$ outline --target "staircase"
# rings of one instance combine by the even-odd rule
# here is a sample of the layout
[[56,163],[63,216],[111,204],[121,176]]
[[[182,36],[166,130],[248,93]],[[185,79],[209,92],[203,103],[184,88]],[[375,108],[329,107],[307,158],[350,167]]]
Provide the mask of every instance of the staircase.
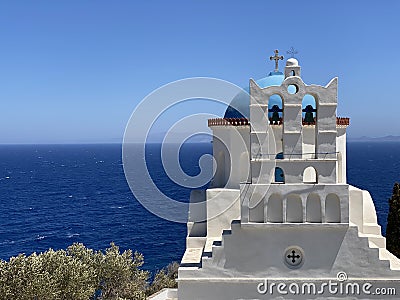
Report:
[[358,227],[358,237],[367,239],[369,248],[374,249],[378,249],[379,259],[385,261],[389,261],[391,270],[400,270],[400,260],[386,249],[386,238],[381,235],[381,226],[377,224],[377,221],[375,207],[372,199],[368,191],[363,190],[350,186],[350,197],[349,201],[350,211],[350,224]]

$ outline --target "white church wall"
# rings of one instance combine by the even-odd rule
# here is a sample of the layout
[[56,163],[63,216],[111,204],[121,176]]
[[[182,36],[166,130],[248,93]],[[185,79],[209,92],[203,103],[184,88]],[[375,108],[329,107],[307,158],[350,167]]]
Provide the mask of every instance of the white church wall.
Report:
[[[318,177],[316,180],[319,183],[336,183],[336,160],[293,160],[285,159],[276,161],[276,166],[281,168],[284,172],[285,178],[285,183],[303,183],[304,181],[303,175],[306,168],[310,167],[314,168]],[[307,177],[311,174],[306,174]],[[310,178],[306,178],[307,181]]]
[[[234,278],[229,280],[223,279],[213,278],[207,282],[194,279],[180,282],[179,299],[192,299],[193,295],[196,295],[196,300],[205,300],[216,299],[220,300],[245,299],[280,299],[297,299],[301,300],[318,299],[350,299],[366,299],[366,296],[372,295],[359,295],[350,293],[350,297],[346,298],[342,297],[336,297],[336,293],[327,293],[329,281],[325,279],[313,279],[312,281],[317,286],[316,290],[325,285],[325,292],[314,295],[312,291],[307,293],[308,289],[313,290],[309,279],[294,279],[289,281],[275,280],[269,280],[266,282],[267,278],[239,279]],[[367,282],[376,287],[382,287],[388,290],[393,287],[399,289],[398,285],[391,282],[382,282],[378,280],[370,280]],[[353,280],[348,284],[350,292],[352,290],[350,284],[357,284],[361,290],[365,283],[361,280]],[[398,300],[398,296],[385,295],[384,299],[391,300]],[[339,292],[339,283],[337,287],[332,287],[333,291],[337,288]],[[290,284],[292,292],[288,292]],[[278,292],[278,285],[281,292]],[[294,292],[294,297],[290,298]],[[346,283],[342,286],[346,287]],[[302,290],[306,290],[303,294]],[[259,289],[262,293],[258,292]]]
[[[284,219],[283,200],[283,196],[280,194],[276,193],[271,195],[270,196],[269,198],[265,197],[265,199],[263,203],[265,207],[262,209],[264,209],[264,213],[267,217],[266,222],[277,223],[283,223]],[[266,209],[268,206],[268,210]]]
[[256,202],[255,206],[253,207],[249,207],[249,222],[262,223],[264,223],[264,201],[261,197],[260,201]]
[[302,154],[303,152],[302,158],[305,159],[314,159],[315,157],[316,144],[315,133],[315,125],[304,125],[302,133],[303,137]]
[[[349,223],[349,204],[348,200],[349,194],[349,189],[348,185],[326,184],[328,185],[298,184],[277,184],[265,185],[260,184],[256,185],[241,185],[241,205],[242,223],[253,222],[249,216],[250,212],[254,216],[259,216],[264,215],[264,222],[295,222],[302,223],[307,221],[307,202],[310,201],[310,194],[314,194],[311,198],[319,197],[321,210],[312,215],[312,223],[316,220],[320,220],[324,223],[328,222]],[[289,219],[288,218],[288,202],[291,203],[291,198],[287,195],[293,195],[298,196],[301,200],[301,206],[296,202],[292,207],[289,203]],[[339,208],[336,201],[330,199],[339,199]],[[327,197],[329,203],[326,208]],[[270,212],[269,204],[272,203]],[[262,202],[263,207],[259,206]],[[258,218],[256,222],[260,222]],[[281,206],[278,202],[281,201]]]
[[[214,247],[212,257],[208,259],[203,259],[202,269],[193,270],[187,269],[179,274],[182,279],[194,277],[198,279],[205,278],[209,280],[216,278],[224,278],[228,280],[234,278],[267,278],[271,279],[278,278],[318,279],[325,278],[336,278],[337,272],[346,272],[349,278],[400,278],[400,272],[394,272],[390,268],[389,260],[379,260],[379,249],[368,247],[368,238],[359,237],[357,227],[346,224],[304,224],[300,225],[288,223],[284,224],[271,224],[250,223],[232,228],[232,233],[224,236],[221,246]],[[291,247],[301,248],[303,263],[296,268],[292,268],[285,263],[285,250]]]
[[338,183],[346,183],[347,181],[347,176],[346,163],[347,159],[346,138],[346,128],[344,127],[338,127],[337,130],[336,146],[336,150],[338,153],[338,160],[337,175],[337,179]]
[[[348,119],[340,121],[336,119],[337,96],[337,77],[326,86],[306,85],[299,76],[301,70],[295,59],[289,59],[285,71],[285,79],[281,86],[272,86],[262,89],[250,79],[250,126],[235,126],[213,125],[214,141],[213,148],[214,156],[221,166],[216,168],[212,187],[202,194],[198,192],[193,193],[193,203],[206,197],[208,222],[193,222],[204,215],[204,208],[200,206],[189,214],[187,245],[196,255],[194,263],[179,268],[179,299],[265,299],[256,291],[261,279],[304,282],[309,280],[336,279],[338,272],[346,272],[349,277],[371,281],[379,277],[382,282],[390,283],[390,279],[400,280],[400,261],[385,249],[385,239],[381,235],[372,198],[369,193],[346,184],[346,130]],[[283,125],[268,125],[268,102],[272,94],[282,97]],[[316,111],[316,125],[302,125],[302,101],[307,93],[315,98]],[[287,259],[287,251],[294,249],[301,255],[301,263],[293,266]],[[284,159],[275,159],[277,154],[284,152]],[[282,178],[276,174],[276,167],[282,172]],[[203,236],[205,226],[207,236]]]
[[206,220],[207,216],[206,201],[206,191],[204,190],[192,190],[190,196],[189,208],[188,217],[188,221],[193,222],[197,222]]
[[207,196],[207,238],[220,238],[223,230],[231,229],[230,228],[232,220],[239,220],[241,216],[240,213],[240,191],[235,189],[224,189],[216,188],[206,190]]
[[275,144],[276,146],[275,151],[276,151],[275,155],[283,152],[283,130],[282,125],[271,125],[272,130],[275,140]]
[[306,204],[306,220],[304,221],[311,223],[322,223],[322,211],[321,200],[318,194],[314,193],[310,193],[307,197]]
[[341,221],[341,207],[340,203],[341,201],[339,197],[335,194],[331,193],[326,196],[325,201],[325,222],[330,223],[340,223]]
[[249,151],[250,147],[249,126],[213,126],[213,154],[216,161],[216,166],[214,166],[214,178],[210,187],[224,187],[238,189],[241,181],[248,182],[250,175],[250,164]]
[[363,195],[362,190],[357,188],[350,185],[349,188],[349,219],[352,224],[356,224],[358,227],[360,231],[362,231],[363,221]]
[[[230,163],[228,150],[224,144],[224,141],[228,139],[228,131],[223,128],[215,127],[217,128],[213,128],[213,155],[215,162],[213,165],[213,172],[214,176],[210,186],[215,187],[224,187],[227,181],[225,176],[227,176],[226,171],[230,169]],[[228,159],[225,158],[228,157]]]
[[357,225],[361,233],[370,233],[367,231],[371,228],[375,228],[379,231],[374,233],[380,234],[380,226],[378,225],[376,211],[371,195],[368,191],[362,190],[353,186],[349,186],[350,195],[349,200],[350,222]]
[[363,223],[366,224],[377,224],[377,216],[374,203],[373,202],[372,198],[369,192],[365,190],[363,190]]
[[287,196],[286,201],[286,222],[293,223],[303,223],[304,219],[303,218],[304,213],[303,210],[303,204],[302,199],[299,195],[295,194],[291,194]]
[[318,175],[314,167],[310,166],[305,169],[304,168],[303,175],[303,182],[306,183],[318,183]]
[[239,189],[239,184],[242,182],[248,182],[250,175],[250,158],[249,154],[250,146],[250,126],[235,126],[233,130],[230,131],[230,147],[232,166],[231,171],[231,175],[228,182],[228,187],[230,188]]

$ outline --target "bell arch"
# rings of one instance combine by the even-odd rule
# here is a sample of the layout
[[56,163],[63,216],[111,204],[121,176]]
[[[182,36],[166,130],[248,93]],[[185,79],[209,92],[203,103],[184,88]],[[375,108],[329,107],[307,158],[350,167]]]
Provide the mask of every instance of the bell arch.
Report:
[[267,222],[280,223],[284,222],[283,221],[283,197],[279,194],[275,193],[270,196],[268,200],[267,207]]
[[270,125],[281,125],[283,121],[283,113],[284,115],[283,106],[283,101],[281,96],[277,94],[274,94],[269,97],[268,106],[268,117]]
[[309,94],[307,94],[303,97],[302,102],[302,115],[303,125],[314,125],[316,124],[317,116],[317,103],[315,97]]
[[263,223],[264,221],[264,198],[258,193],[254,195],[254,199],[257,199],[255,203],[254,202],[253,207],[250,207],[249,205],[249,222],[259,223]]
[[285,183],[285,177],[284,172],[281,167],[276,167],[275,169],[274,182],[277,183]]
[[340,198],[335,194],[331,193],[326,196],[325,205],[325,222],[330,223],[341,223],[341,219]]
[[293,194],[289,194],[286,200],[286,222],[297,223],[302,223],[303,221],[303,208],[302,201],[299,195]]
[[314,184],[318,183],[318,174],[316,170],[313,166],[308,166],[310,167],[305,168],[303,172],[303,183],[310,183]]
[[306,205],[306,222],[315,223],[320,223],[322,222],[322,218],[321,201],[319,195],[314,193],[312,193],[308,195]]

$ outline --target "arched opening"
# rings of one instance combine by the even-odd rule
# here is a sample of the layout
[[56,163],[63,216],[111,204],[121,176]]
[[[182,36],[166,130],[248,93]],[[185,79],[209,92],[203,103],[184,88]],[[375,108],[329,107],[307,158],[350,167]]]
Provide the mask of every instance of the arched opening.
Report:
[[273,182],[278,183],[285,183],[285,179],[283,170],[281,168],[277,167],[275,169],[275,181]]
[[299,195],[290,195],[287,197],[286,204],[286,222],[297,223],[302,223],[303,221],[303,210],[302,201]]
[[302,204],[300,196],[296,195],[289,195],[286,200],[286,222],[293,223],[302,223],[303,221],[303,204]]
[[264,221],[264,198],[260,197],[259,196],[258,202],[255,203],[253,207],[249,207],[249,221],[252,222],[259,223],[263,223]]
[[292,84],[288,86],[287,90],[289,94],[294,94],[298,93],[299,89],[299,88],[296,84]]
[[339,197],[335,194],[331,194],[333,193],[327,195],[325,202],[325,222],[330,223],[340,223],[341,221],[341,216],[340,201]]
[[278,152],[280,153],[276,154],[275,159],[284,159],[284,157],[283,152]]
[[283,120],[283,103],[282,99],[279,95],[275,94],[270,96],[268,104],[268,116],[270,124],[271,125],[281,125]]
[[295,71],[293,70],[290,71],[290,76],[295,76]]
[[316,194],[312,194],[314,193],[308,195],[307,199],[306,208],[306,222],[315,223],[320,223],[322,222],[321,203],[320,197]]
[[280,223],[284,222],[283,221],[283,199],[281,195],[277,194],[272,194],[269,198],[267,205],[267,222]]
[[316,134],[317,110],[317,106],[315,98],[311,95],[308,94],[303,97],[302,104],[302,120],[303,130],[302,134],[303,142],[302,146],[303,156],[304,159],[312,159],[317,157],[316,152]]
[[316,171],[314,167],[310,166],[306,168],[303,173],[303,183],[310,183],[314,184],[318,183],[318,176]]
[[316,123],[316,118],[317,110],[316,101],[314,97],[314,96],[307,94],[303,97],[302,104],[302,111],[303,125],[315,125]]

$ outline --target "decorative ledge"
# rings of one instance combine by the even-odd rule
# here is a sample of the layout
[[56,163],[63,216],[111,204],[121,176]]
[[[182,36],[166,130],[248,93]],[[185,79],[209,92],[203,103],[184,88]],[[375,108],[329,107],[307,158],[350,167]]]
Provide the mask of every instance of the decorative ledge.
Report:
[[208,121],[208,125],[209,127],[214,126],[248,126],[249,124],[249,120],[245,118],[217,118],[213,119],[209,119]]
[[[209,127],[216,126],[248,126],[250,123],[248,119],[246,118],[214,118],[208,120],[208,125]],[[337,121],[336,122],[337,126],[342,127],[347,127],[350,123],[350,118],[344,117],[337,117]],[[311,126],[316,124],[314,123],[305,123],[303,120],[303,125],[309,125]],[[270,124],[273,125],[281,125],[283,121],[279,121],[278,124]]]

